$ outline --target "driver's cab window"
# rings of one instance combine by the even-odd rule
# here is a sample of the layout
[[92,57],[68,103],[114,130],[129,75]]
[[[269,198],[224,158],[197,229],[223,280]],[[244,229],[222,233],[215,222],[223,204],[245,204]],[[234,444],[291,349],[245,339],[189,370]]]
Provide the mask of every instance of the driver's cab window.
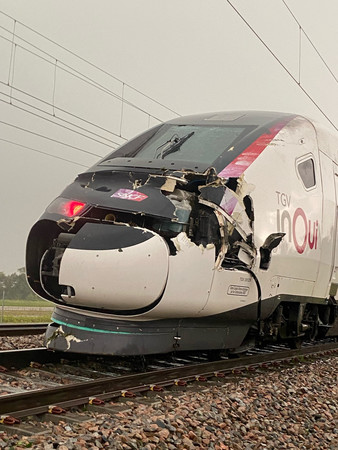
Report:
[[313,160],[312,156],[307,156],[307,157],[297,161],[297,171],[300,178],[305,189],[307,190],[315,187],[316,185],[316,180],[314,160]]

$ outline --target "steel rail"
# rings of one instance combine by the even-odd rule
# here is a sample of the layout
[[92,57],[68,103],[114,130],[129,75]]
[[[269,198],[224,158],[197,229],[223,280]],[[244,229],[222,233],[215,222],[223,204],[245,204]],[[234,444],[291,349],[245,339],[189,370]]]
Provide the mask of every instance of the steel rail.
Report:
[[[12,350],[0,351],[0,366],[3,366],[7,368],[11,368],[20,369],[28,365],[32,362],[37,362],[41,364],[51,362],[57,362],[61,360],[59,359],[65,358],[66,355],[60,352],[58,353],[48,350],[44,347],[38,347],[40,348],[24,349],[18,349]],[[80,359],[82,355],[67,354],[67,359],[73,359],[75,358]]]
[[66,408],[88,404],[93,397],[103,400],[115,398],[121,396],[123,392],[132,393],[150,391],[152,386],[162,387],[176,384],[178,379],[182,383],[198,379],[201,380],[219,376],[220,372],[227,373],[234,371],[249,371],[269,365],[279,365],[284,362],[298,361],[307,355],[315,355],[324,356],[334,354],[338,351],[338,342],[332,342],[327,344],[322,344],[295,350],[289,350],[244,357],[242,358],[195,364],[186,366],[123,376],[102,378],[91,381],[62,386],[49,389],[44,389],[15,394],[0,396],[0,414],[12,416],[17,418],[35,414],[45,413],[51,410],[51,404],[61,408]]
[[0,336],[17,336],[32,335],[36,335],[43,334],[46,330],[48,323],[2,323],[0,326]]

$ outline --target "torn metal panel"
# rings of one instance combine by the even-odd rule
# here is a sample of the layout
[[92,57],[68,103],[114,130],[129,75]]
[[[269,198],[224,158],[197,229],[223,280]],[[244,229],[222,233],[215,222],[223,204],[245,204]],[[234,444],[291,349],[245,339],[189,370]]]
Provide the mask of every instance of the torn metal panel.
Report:
[[204,200],[200,199],[199,202],[204,205],[208,206],[223,215],[227,221],[227,225],[230,236],[235,228],[236,230],[241,237],[245,240],[246,240],[248,236],[234,217],[231,216],[227,213],[221,208],[217,205],[211,203],[211,202]]
[[164,183],[161,187],[161,190],[164,191],[169,192],[173,192],[175,189],[177,182],[177,180],[169,177],[166,177],[166,179]]
[[66,346],[65,351],[69,351],[71,347],[75,343],[81,343],[86,342],[89,340],[87,339],[80,339],[73,335],[64,331],[63,326],[58,327],[56,331],[51,334],[46,340],[46,347],[48,348],[52,348],[55,340],[60,338],[64,339]]
[[218,256],[215,267],[220,267],[225,258],[236,258],[239,262],[251,268],[254,264],[257,252],[252,240],[253,232],[254,215],[253,202],[249,195],[253,190],[255,186],[246,183],[243,176],[236,179],[224,180],[218,178],[212,182],[205,186],[200,186],[200,190],[199,203],[214,209],[215,213],[217,212],[218,217],[222,216],[224,221],[223,231],[223,241]]
[[220,205],[222,201],[222,199],[226,190],[227,189],[225,185],[221,183],[216,183],[214,182],[204,186],[199,186],[200,196],[203,199],[218,205]]
[[235,249],[237,246],[238,250],[238,259],[246,265],[251,267],[257,254],[256,248],[253,247],[242,241],[238,241],[240,242],[236,242],[233,246]]
[[197,244],[194,244],[184,232],[180,232],[176,237],[171,239],[175,246],[178,252],[184,251],[196,245]]
[[[215,253],[214,260],[211,270],[219,270],[227,259],[232,259],[251,267],[254,263],[256,252],[252,242],[253,206],[248,194],[253,189],[242,179],[224,180],[218,177],[215,169],[211,167],[202,174],[188,170],[176,171],[172,174],[147,174],[140,172],[120,172],[102,171],[95,174],[82,174],[75,182],[72,188],[78,191],[76,198],[91,206],[85,208],[86,214],[73,217],[59,219],[56,223],[63,230],[76,236],[69,242],[65,243],[62,238],[56,239],[42,258],[43,276],[40,284],[52,299],[87,307],[100,299],[100,309],[123,310],[122,303],[127,303],[132,310],[153,307],[153,303],[159,301],[166,277],[156,276],[157,280],[162,280],[159,287],[156,283],[145,282],[145,287],[134,283],[137,289],[125,298],[125,294],[128,290],[123,281],[121,270],[127,272],[130,263],[134,274],[139,272],[131,257],[124,259],[129,250],[122,247],[114,250],[108,242],[121,242],[113,230],[130,229],[135,231],[128,234],[131,247],[138,249],[132,238],[140,228],[146,235],[153,236],[154,232],[168,247],[171,256],[176,257],[182,250],[179,240],[184,235],[191,246],[197,246],[202,253],[213,248]],[[99,270],[95,270],[95,276],[90,274],[90,269],[94,264]],[[145,262],[140,267],[141,273],[144,268],[152,272]],[[100,196],[100,207],[96,206],[94,200]],[[134,295],[142,302],[134,303],[132,299]],[[112,292],[120,300],[116,302],[111,296]],[[58,286],[54,285],[55,277],[58,277]],[[146,297],[139,296],[143,288]],[[67,198],[67,188],[62,195]],[[116,291],[116,286],[120,286],[120,290]],[[149,286],[155,289],[153,294]],[[76,266],[75,261],[82,261]],[[127,266],[122,263],[128,260]],[[81,277],[86,273],[85,280]],[[145,273],[141,278],[147,278]]]
[[206,200],[219,206],[229,216],[231,216],[235,223],[244,231],[246,235],[251,235],[254,217],[252,201],[249,195],[254,189],[254,186],[245,182],[243,175],[241,177],[227,181],[218,178],[213,182],[205,186],[200,186],[200,200]]
[[217,211],[215,211],[215,215],[218,221],[219,225],[220,235],[220,239],[221,243],[217,257],[214,268],[218,270],[221,266],[228,249],[228,243],[225,228],[226,227],[225,220],[224,216]]
[[231,190],[230,189],[226,189],[220,202],[220,206],[224,211],[230,215],[232,215],[237,205],[239,200],[237,195]]

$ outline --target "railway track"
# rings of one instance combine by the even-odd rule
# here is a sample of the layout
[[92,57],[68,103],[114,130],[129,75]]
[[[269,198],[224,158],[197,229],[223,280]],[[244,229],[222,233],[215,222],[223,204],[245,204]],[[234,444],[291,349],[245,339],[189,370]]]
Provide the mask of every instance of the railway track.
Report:
[[[52,367],[51,371],[54,376],[54,381],[33,389],[29,391],[15,393],[6,391],[6,387],[1,386],[5,392],[0,397],[0,412],[3,421],[14,422],[23,417],[47,413],[65,414],[68,408],[94,404],[97,408],[104,407],[104,403],[121,397],[131,398],[151,391],[160,392],[165,389],[175,386],[184,386],[192,381],[204,382],[223,379],[228,375],[247,373],[295,363],[316,357],[323,357],[336,354],[338,350],[338,342],[331,342],[322,344],[311,345],[295,350],[287,350],[275,347],[256,351],[252,354],[235,359],[221,359],[217,361],[205,362],[207,358],[191,357],[174,357],[170,363],[162,359],[149,366],[149,370],[141,373],[128,373],[129,367],[111,366],[115,373],[110,372],[102,372],[102,365],[97,369],[79,369],[80,375],[59,373]],[[1,362],[7,366],[0,369],[3,373],[0,377],[25,377],[11,368],[12,364],[17,367],[18,362],[21,367],[32,361],[31,366],[42,376],[46,372],[51,361],[60,362],[61,371],[68,363],[59,358],[79,358],[79,355],[56,354],[42,349],[0,352]],[[57,383],[57,377],[67,383],[62,385]],[[109,365],[105,364],[106,370],[109,370]],[[163,368],[166,364],[172,367]]]
[[0,336],[14,336],[35,335],[39,335],[45,332],[48,325],[47,323],[2,323],[0,326]]

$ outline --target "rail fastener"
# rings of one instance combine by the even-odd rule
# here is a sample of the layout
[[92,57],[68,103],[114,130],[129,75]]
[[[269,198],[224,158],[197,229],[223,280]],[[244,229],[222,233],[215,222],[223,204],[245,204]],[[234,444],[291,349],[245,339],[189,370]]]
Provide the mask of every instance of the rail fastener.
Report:
[[273,365],[269,362],[264,362],[260,364],[259,367],[265,369],[266,369],[272,366]]
[[149,386],[150,391],[157,392],[163,392],[163,390],[164,390],[162,386],[157,385],[153,385],[153,384]]
[[7,415],[4,415],[0,416],[0,423],[6,425],[13,426],[17,424],[20,424],[20,420],[12,416]]
[[272,360],[271,365],[275,367],[279,367],[282,363],[282,361],[280,360],[274,360],[276,361],[273,361]]
[[60,414],[65,414],[66,412],[67,411],[59,406],[55,405],[50,405],[48,408],[48,413],[59,415]]
[[90,405],[101,406],[105,404],[106,403],[102,400],[96,397],[90,397],[88,402]]
[[188,383],[184,380],[179,379],[175,379],[174,381],[174,385],[177,386],[186,386],[187,384]]
[[42,364],[39,363],[34,361],[31,361],[29,365],[31,368],[36,368],[38,369],[42,367]]
[[214,372],[214,376],[217,378],[223,378],[225,377],[225,373],[223,372]]
[[125,398],[132,398],[136,397],[136,394],[134,392],[126,390],[122,390],[121,392],[121,396]]
[[202,375],[196,375],[195,377],[195,381],[205,382],[207,381],[207,377]]

